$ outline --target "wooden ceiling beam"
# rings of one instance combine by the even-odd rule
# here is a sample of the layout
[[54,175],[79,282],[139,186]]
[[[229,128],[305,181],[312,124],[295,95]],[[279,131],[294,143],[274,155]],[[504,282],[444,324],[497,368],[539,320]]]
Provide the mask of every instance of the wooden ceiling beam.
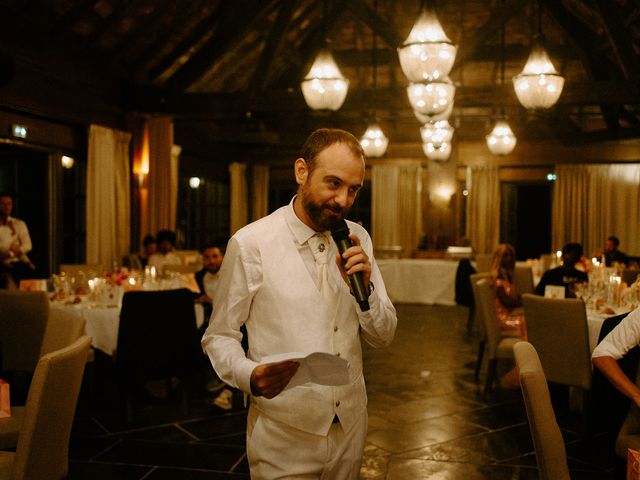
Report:
[[276,19],[269,33],[269,35],[265,43],[250,83],[250,91],[264,91],[269,81],[272,63],[277,54],[281,49],[284,43],[286,30],[291,22],[293,14],[300,0],[283,0]]
[[640,78],[640,64],[638,61],[638,56],[633,47],[633,40],[628,29],[624,25],[624,20],[625,12],[620,12],[618,8],[612,6],[610,0],[596,0],[596,8],[602,19],[605,26],[605,31],[617,62],[625,78]]
[[369,26],[375,34],[377,34],[390,48],[394,50],[402,44],[404,40],[394,26],[381,16],[370,6],[363,0],[348,0],[345,7],[350,10],[359,20]]
[[138,2],[130,2],[127,0],[120,0],[118,4],[106,19],[103,19],[99,25],[84,41],[91,47],[98,43],[102,36],[112,28],[118,24],[138,6]]
[[467,61],[474,57],[476,51],[488,43],[490,38],[498,34],[501,28],[506,22],[520,11],[523,7],[529,3],[529,0],[506,0],[503,6],[497,6],[491,13],[487,22],[480,27],[469,40],[464,43],[458,50],[452,72],[454,71]]
[[270,12],[277,2],[276,0],[237,0],[226,18],[221,18],[213,36],[171,76],[167,82],[167,89],[175,91],[184,91],[200,77],[205,74],[226,51],[237,42],[242,40],[245,34],[255,22]]

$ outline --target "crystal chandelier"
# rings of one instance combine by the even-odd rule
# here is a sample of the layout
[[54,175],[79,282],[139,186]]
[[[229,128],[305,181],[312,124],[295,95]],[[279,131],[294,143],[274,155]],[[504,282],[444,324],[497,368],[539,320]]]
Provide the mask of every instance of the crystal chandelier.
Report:
[[434,143],[427,142],[429,143],[423,143],[423,151],[428,158],[436,161],[443,162],[449,159],[452,150],[451,143],[445,142],[439,145],[435,145]]
[[377,123],[373,123],[369,125],[360,141],[360,143],[367,157],[381,157],[386,151],[389,141]]
[[442,120],[448,120],[451,115],[453,110],[454,102],[452,101],[444,111],[440,113],[432,115],[426,115],[419,112],[415,110],[413,112],[417,120],[422,124],[430,122],[434,122]]
[[498,120],[490,134],[486,136],[487,146],[492,153],[496,155],[506,155],[512,152],[516,145],[517,140],[508,123],[504,120]]
[[447,120],[442,120],[425,123],[420,130],[423,143],[432,143],[435,145],[440,145],[443,143],[450,143],[453,137],[454,129]]
[[534,38],[532,45],[532,49],[525,66],[521,73],[512,78],[516,94],[521,104],[528,109],[547,109],[553,106],[557,101],[562,91],[564,83],[564,77],[560,75],[553,65],[545,49],[542,34],[538,34]]
[[316,58],[311,68],[301,83],[302,92],[306,102],[309,107],[315,110],[338,110],[343,104],[347,94],[349,82],[341,73],[331,54],[327,49],[323,49]]
[[406,77],[412,82],[420,82],[430,80],[436,80],[446,77],[451,70],[455,60],[457,48],[445,34],[434,12],[423,9],[418,19],[404,43],[398,49],[398,53],[401,67]]
[[428,82],[421,82],[411,83],[407,88],[407,94],[411,105],[414,111],[424,115],[436,115],[444,112],[452,105],[455,93],[455,87],[448,77],[441,80]]

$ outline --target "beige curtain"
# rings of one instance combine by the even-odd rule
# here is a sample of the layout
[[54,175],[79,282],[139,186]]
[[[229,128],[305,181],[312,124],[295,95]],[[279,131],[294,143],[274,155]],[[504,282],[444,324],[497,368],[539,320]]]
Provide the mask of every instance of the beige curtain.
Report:
[[422,215],[421,204],[422,176],[421,167],[417,165],[402,166],[386,165],[374,165],[371,169],[372,195],[372,237],[375,249],[383,250],[392,247],[398,246],[402,247],[402,256],[411,256],[417,246],[422,228]]
[[148,133],[149,145],[148,203],[148,214],[146,218],[146,225],[142,226],[142,232],[156,232],[161,229],[175,230],[176,224],[177,193],[178,177],[178,160],[179,150],[175,151],[173,141],[173,125],[171,117],[163,116],[148,119],[146,125]]
[[86,259],[87,263],[100,264],[106,269],[111,269],[113,265],[129,252],[130,228],[130,215],[129,146],[131,134],[96,125],[91,125],[89,131],[87,174],[86,221],[86,240],[87,244]]
[[251,211],[252,215],[252,222],[267,215],[268,213],[269,185],[269,167],[266,165],[254,165],[252,168],[252,207]]
[[631,255],[640,255],[640,164],[608,164],[606,165],[560,165],[556,168],[557,178],[555,188],[552,215],[552,233],[553,249],[560,249],[566,242],[574,241],[582,243],[586,254],[601,250],[605,240],[610,235],[615,235],[620,238],[622,250]]
[[238,230],[248,223],[248,191],[246,175],[246,164],[235,162],[229,165],[230,179],[230,234],[232,235]]
[[467,215],[467,234],[475,253],[493,253],[499,242],[500,198],[500,185],[498,168],[491,166],[471,167]]

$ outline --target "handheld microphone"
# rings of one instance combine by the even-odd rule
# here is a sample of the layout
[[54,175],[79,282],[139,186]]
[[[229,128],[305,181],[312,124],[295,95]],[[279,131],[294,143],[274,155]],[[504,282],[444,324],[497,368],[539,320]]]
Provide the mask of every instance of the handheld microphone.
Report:
[[[335,222],[331,229],[331,235],[337,246],[341,256],[349,247],[353,245],[349,237],[349,230],[345,220],[341,219]],[[361,271],[348,276],[352,291],[360,307],[361,311],[368,311],[370,308],[368,301],[368,296],[364,284]]]

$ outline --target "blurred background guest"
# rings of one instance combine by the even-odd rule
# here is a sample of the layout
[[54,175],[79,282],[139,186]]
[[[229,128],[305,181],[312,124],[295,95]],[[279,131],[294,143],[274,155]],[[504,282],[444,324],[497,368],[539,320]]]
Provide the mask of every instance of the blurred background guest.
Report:
[[575,266],[580,260],[583,254],[583,249],[581,245],[577,243],[567,243],[562,249],[562,265],[546,271],[543,275],[535,290],[536,295],[544,295],[546,285],[565,286],[565,298],[575,298],[574,284],[579,283],[588,282],[588,277],[587,273],[576,269]]
[[35,267],[27,255],[32,249],[32,244],[27,226],[25,222],[17,218],[11,216],[13,205],[13,197],[7,193],[0,193],[0,274],[4,274],[2,283],[7,287],[18,286],[20,279],[33,277]]
[[151,234],[147,234],[143,240],[142,250],[138,253],[133,253],[123,258],[122,263],[123,266],[133,269],[141,270],[147,266],[149,258],[152,255],[157,252],[157,243],[155,237]]
[[181,258],[174,250],[176,237],[175,232],[168,230],[159,230],[156,236],[157,248],[157,252],[151,255],[148,260],[148,265],[156,267],[158,272],[162,272],[165,266],[170,265],[175,265],[180,266],[184,264]]
[[195,273],[195,279],[200,291],[196,300],[203,305],[205,310],[205,323],[203,327],[205,329],[212,311],[212,307],[214,294],[219,278],[218,274],[224,257],[224,250],[217,244],[206,244],[201,251],[203,268]]
[[599,258],[603,255],[605,259],[606,266],[612,266],[614,262],[620,263],[626,265],[628,264],[629,259],[626,254],[619,250],[620,241],[618,237],[612,235],[607,238],[603,252],[597,252],[592,256]]

